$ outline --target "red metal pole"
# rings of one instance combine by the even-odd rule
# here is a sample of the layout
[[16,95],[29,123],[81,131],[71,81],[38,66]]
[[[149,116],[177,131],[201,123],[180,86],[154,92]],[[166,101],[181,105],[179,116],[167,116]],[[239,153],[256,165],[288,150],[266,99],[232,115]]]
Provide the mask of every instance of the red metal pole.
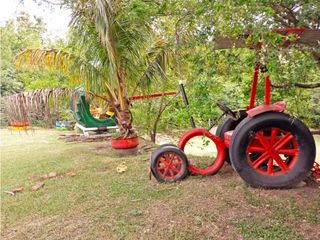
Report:
[[247,110],[249,110],[253,108],[254,108],[255,99],[256,95],[257,85],[259,75],[260,65],[258,62],[256,65],[255,65],[253,78],[251,90],[250,103],[248,107],[247,106]]
[[165,93],[157,93],[148,95],[140,96],[135,96],[129,97],[129,100],[133,100],[131,101],[143,99],[154,98],[165,96],[171,95],[175,95],[177,93],[175,92],[167,92]]
[[268,74],[265,79],[265,94],[264,103],[265,105],[269,105],[271,100],[271,84],[270,77]]

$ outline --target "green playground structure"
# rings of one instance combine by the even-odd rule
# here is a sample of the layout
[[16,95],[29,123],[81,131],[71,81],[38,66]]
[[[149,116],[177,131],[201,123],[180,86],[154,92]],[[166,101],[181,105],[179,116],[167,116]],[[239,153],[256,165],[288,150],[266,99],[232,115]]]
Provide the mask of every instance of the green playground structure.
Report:
[[90,105],[88,101],[86,99],[85,92],[81,89],[77,92],[79,92],[79,97],[77,98],[72,97],[69,107],[70,111],[73,115],[77,123],[87,128],[111,127],[112,127],[116,126],[115,117],[117,116],[113,115],[108,119],[102,120],[97,119],[93,117],[90,111]]
[[[77,123],[86,128],[93,128],[112,127],[116,127],[116,116],[114,113],[109,119],[101,120],[97,119],[93,117],[90,111],[90,105],[86,98],[85,92],[82,86],[76,89],[76,92],[71,99],[69,108],[75,119]],[[165,92],[163,93],[157,93],[148,95],[140,96],[135,96],[129,97],[130,101],[142,100],[144,99],[155,98],[172,95],[176,95],[176,92]]]

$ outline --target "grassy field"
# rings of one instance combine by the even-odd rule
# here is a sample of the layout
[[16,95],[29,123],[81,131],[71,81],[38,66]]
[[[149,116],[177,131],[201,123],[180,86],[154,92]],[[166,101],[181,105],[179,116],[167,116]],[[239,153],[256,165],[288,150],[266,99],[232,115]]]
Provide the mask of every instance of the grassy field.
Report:
[[[320,189],[300,186],[290,190],[267,190],[248,188],[232,169],[226,165],[216,176],[202,177],[192,176],[181,182],[170,184],[158,184],[153,178],[150,182],[147,175],[149,153],[143,153],[133,157],[120,157],[112,151],[108,142],[83,143],[68,143],[58,139],[59,132],[51,130],[38,130],[32,135],[20,134],[16,132],[12,134],[6,130],[1,130],[1,239],[291,239],[320,239]],[[50,172],[57,172],[59,177],[45,180],[45,186],[34,193],[30,188],[41,180],[41,176]],[[19,186],[23,187],[24,191],[13,196],[3,192]],[[120,163],[126,165],[128,169],[123,173],[119,173],[115,170]],[[75,172],[77,176],[71,177],[64,176],[69,171]]]

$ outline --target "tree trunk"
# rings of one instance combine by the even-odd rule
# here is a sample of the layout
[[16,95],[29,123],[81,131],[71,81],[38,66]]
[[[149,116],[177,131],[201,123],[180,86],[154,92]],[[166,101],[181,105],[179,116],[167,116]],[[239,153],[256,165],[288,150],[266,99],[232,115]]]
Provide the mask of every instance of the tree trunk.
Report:
[[117,71],[117,76],[118,98],[116,103],[114,103],[116,109],[119,128],[120,129],[120,133],[123,138],[127,138],[129,136],[134,134],[134,130],[132,127],[132,114],[130,110],[130,103],[127,98],[126,96],[126,92],[125,75],[122,71]]
[[156,132],[151,131],[150,134],[150,138],[153,143],[157,142],[156,141]]

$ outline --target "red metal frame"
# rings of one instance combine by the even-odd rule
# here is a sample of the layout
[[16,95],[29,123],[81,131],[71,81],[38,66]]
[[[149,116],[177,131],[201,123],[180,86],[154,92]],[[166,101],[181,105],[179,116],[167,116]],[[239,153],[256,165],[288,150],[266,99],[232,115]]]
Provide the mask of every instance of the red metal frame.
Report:
[[270,74],[266,75],[264,83],[265,84],[264,91],[264,104],[259,106],[255,107],[255,102],[257,87],[261,65],[257,63],[254,68],[253,80],[252,81],[250,100],[249,106],[247,106],[247,112],[248,116],[253,117],[262,113],[272,111],[278,112],[282,112],[284,111],[286,106],[286,102],[279,102],[272,104],[271,103],[271,85]]
[[270,77],[268,74],[265,79],[265,92],[264,103],[265,105],[269,105],[271,100],[271,84]]
[[[251,109],[255,108],[255,102],[257,87],[259,76],[261,65],[258,63],[257,63],[254,68],[254,72],[251,89],[250,102],[248,107],[247,105],[247,110],[251,110]],[[264,104],[266,105],[270,105],[271,99],[271,82],[269,74],[268,74],[265,79],[265,88],[264,95],[265,93],[264,100]]]
[[164,93],[158,93],[147,95],[139,96],[135,96],[129,97],[129,100],[133,101],[138,100],[151,98],[164,97],[162,96],[174,95],[178,93],[176,92],[166,92]]
[[305,28],[275,28],[277,29],[273,29],[273,31],[278,33],[281,34],[286,34],[286,35],[290,33],[294,33],[300,36],[306,31],[308,30]]
[[257,86],[259,75],[260,68],[260,64],[257,63],[254,68],[254,72],[252,84],[251,91],[250,99],[250,103],[248,107],[247,106],[247,110],[254,108],[255,104],[255,100],[256,94]]

